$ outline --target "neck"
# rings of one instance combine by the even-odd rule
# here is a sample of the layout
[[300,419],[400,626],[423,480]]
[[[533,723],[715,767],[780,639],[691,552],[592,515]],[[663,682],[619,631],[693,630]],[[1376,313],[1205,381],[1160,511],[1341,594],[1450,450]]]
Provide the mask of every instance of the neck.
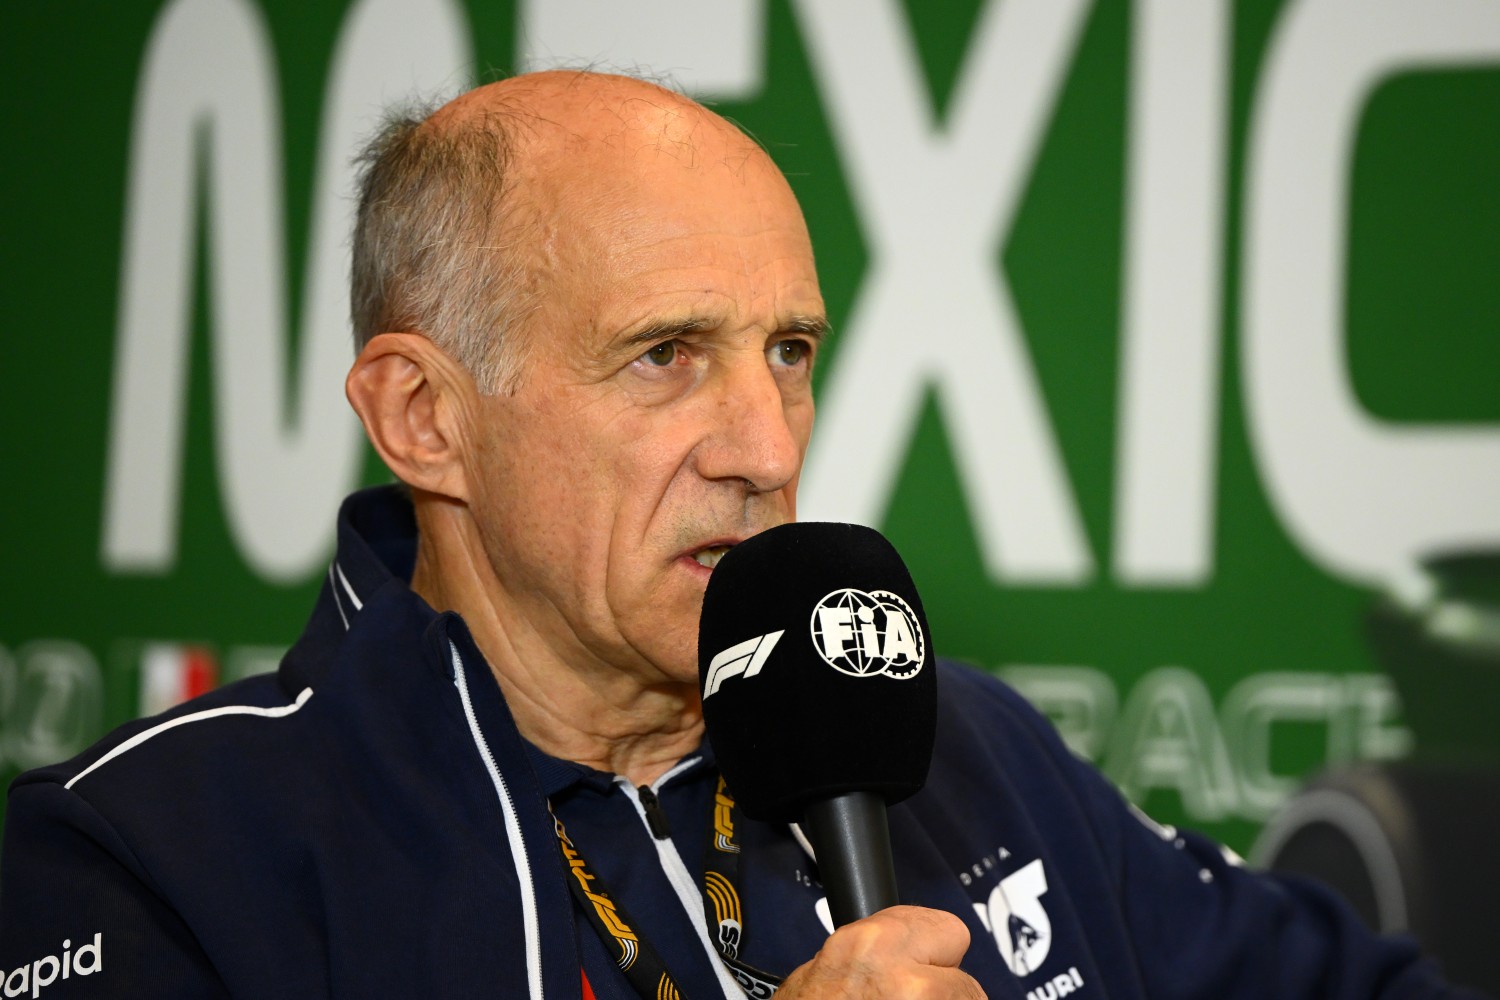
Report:
[[455,501],[419,494],[416,498],[420,542],[411,588],[436,610],[460,613],[488,662],[521,734],[547,754],[626,777],[634,785],[650,784],[698,746],[702,736],[702,716],[696,685],[674,680],[661,673],[604,661],[576,641],[562,644],[545,632],[497,576],[466,507]]

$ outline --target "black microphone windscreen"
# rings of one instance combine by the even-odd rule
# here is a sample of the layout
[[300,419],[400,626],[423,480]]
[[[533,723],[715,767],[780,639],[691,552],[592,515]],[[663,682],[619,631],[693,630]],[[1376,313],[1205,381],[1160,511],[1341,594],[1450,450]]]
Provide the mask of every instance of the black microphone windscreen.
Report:
[[935,733],[936,677],[927,621],[907,568],[890,543],[874,529],[849,524],[802,522],[771,528],[731,548],[715,568],[707,586],[699,631],[699,658],[705,725],[722,775],[747,816],[771,822],[798,822],[805,804],[849,791],[873,791],[892,804],[918,791],[926,780]]

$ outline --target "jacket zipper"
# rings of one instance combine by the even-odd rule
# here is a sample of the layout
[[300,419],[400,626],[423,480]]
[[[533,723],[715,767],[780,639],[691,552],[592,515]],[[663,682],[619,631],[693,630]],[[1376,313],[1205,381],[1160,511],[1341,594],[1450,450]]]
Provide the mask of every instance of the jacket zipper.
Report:
[[654,838],[658,840],[669,840],[671,835],[669,822],[656,794],[649,785],[640,785],[637,791],[643,807],[647,825]]
[[455,682],[472,737],[499,797],[521,896],[529,1000],[543,1000],[540,938],[535,885],[526,846],[514,800],[478,723],[468,688],[463,661],[456,645],[450,640]]

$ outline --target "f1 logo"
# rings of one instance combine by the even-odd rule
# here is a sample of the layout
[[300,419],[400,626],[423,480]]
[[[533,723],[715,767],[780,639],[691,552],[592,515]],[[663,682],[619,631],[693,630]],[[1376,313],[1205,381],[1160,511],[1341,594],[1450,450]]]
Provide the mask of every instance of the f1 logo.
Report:
[[724,681],[735,676],[753,677],[759,672],[785,630],[779,630],[735,644],[715,655],[709,664],[703,695],[704,700],[717,692]]

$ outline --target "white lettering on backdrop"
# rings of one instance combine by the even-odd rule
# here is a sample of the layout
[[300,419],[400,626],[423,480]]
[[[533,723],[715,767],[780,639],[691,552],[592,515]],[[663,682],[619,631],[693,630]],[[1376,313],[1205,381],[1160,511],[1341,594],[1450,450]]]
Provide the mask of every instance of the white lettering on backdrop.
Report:
[[702,99],[751,100],[763,87],[766,70],[766,0],[652,0],[651,4],[622,3],[617,0],[518,0],[520,63],[525,70],[594,65],[606,70],[658,73]]
[[795,6],[849,185],[870,245],[862,291],[842,332],[837,362],[821,393],[819,426],[802,484],[799,516],[879,524],[896,481],[925,392],[936,388],[980,548],[990,575],[1010,582],[1068,584],[1089,578],[1093,562],[1008,286],[995,272],[995,252],[1008,233],[1090,7],[1088,0],[1014,0],[987,4],[981,13],[944,123],[935,122],[904,14],[894,0],[852,5],[822,0],[798,0]]
[[1353,392],[1344,351],[1344,323],[1347,211],[1353,152],[1363,109],[1378,84],[1401,72],[1500,63],[1500,5],[1486,0],[1321,0],[1291,6],[1276,29],[1258,86],[1248,140],[1241,334],[1243,379],[1248,426],[1264,487],[1287,530],[1309,557],[1335,576],[1374,582],[1405,571],[1420,554],[1450,544],[1500,542],[1500,427],[1393,425],[1364,412]]
[[[157,21],[137,90],[101,557],[111,571],[168,572],[177,555],[198,184],[206,192],[216,455],[227,523],[246,564],[267,581],[300,580],[324,558],[332,537],[327,511],[358,478],[360,435],[337,390],[347,362],[343,297],[350,151],[383,99],[464,86],[454,69],[472,63],[467,20],[458,0],[361,0],[345,17],[324,101],[295,370],[290,372],[280,117],[274,54],[262,17],[247,0],[175,0]],[[820,428],[803,482],[803,515],[879,523],[897,481],[925,393],[937,393],[983,560],[996,581],[1067,586],[1088,581],[1095,565],[1009,289],[994,269],[1092,5],[1088,0],[990,0],[981,12],[945,122],[934,119],[906,20],[893,0],[854,6],[827,0],[795,0],[794,8],[870,246],[870,266],[821,398]],[[1345,203],[1358,117],[1374,86],[1397,71],[1500,62],[1500,13],[1478,0],[1440,0],[1442,16],[1410,0],[1371,0],[1390,16],[1364,23],[1359,7],[1326,0],[1289,7],[1272,39],[1248,140],[1242,341],[1244,390],[1253,450],[1274,508],[1309,558],[1343,579],[1379,579],[1436,545],[1500,539],[1500,432],[1490,427],[1391,426],[1362,413],[1350,390],[1341,345]],[[1133,6],[1119,401],[1112,562],[1126,585],[1203,585],[1213,574],[1229,16],[1224,0],[1138,0]],[[693,71],[703,32],[655,7],[635,11],[636,33],[700,92],[751,99],[764,81],[765,2],[737,0],[730,30],[718,33],[720,70]],[[520,35],[575,54],[602,24],[525,0]]]
[[1120,580],[1135,585],[1199,585],[1212,576],[1219,418],[1225,164],[1231,17],[1225,0],[1137,0],[1133,5],[1123,273],[1120,387],[1114,505],[1113,567]]
[[206,186],[215,444],[226,519],[242,557],[264,580],[300,580],[325,558],[334,538],[330,513],[359,476],[363,439],[340,389],[350,361],[346,290],[353,151],[386,100],[466,85],[454,72],[473,63],[467,20],[454,0],[362,0],[348,11],[333,55],[320,134],[296,371],[288,378],[287,249],[284,230],[282,131],[274,53],[262,16],[247,0],[178,0],[165,10],[153,31],[137,91],[127,197],[124,258],[103,524],[103,561],[114,571],[166,572],[177,553],[195,249],[194,214],[200,183]]

